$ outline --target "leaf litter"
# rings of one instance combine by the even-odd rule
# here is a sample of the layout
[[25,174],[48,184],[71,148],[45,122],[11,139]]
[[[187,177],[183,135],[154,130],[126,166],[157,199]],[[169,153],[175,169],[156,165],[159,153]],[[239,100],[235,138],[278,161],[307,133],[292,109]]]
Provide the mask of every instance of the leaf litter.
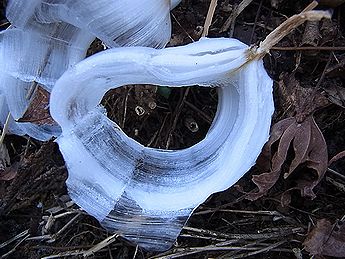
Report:
[[[289,178],[293,173],[298,174],[295,179],[296,184],[284,193],[282,201],[282,205],[288,205],[289,201],[289,191],[298,189],[303,197],[315,198],[314,188],[323,178],[328,166],[328,159],[327,146],[324,137],[314,119],[313,114],[316,109],[326,106],[328,102],[326,98],[313,88],[303,88],[293,74],[290,75],[286,74],[281,77],[279,84],[282,92],[287,98],[287,106],[292,108],[291,114],[295,117],[288,117],[278,122],[272,126],[270,139],[265,145],[257,161],[257,166],[262,173],[254,176],[252,180],[258,187],[258,192],[248,193],[246,197],[251,200],[255,200],[267,194],[270,189],[275,185],[281,175],[285,179]],[[315,173],[310,175],[310,171]]]
[[32,100],[24,113],[22,117],[17,120],[19,122],[30,122],[39,125],[52,125],[56,124],[55,122],[50,115],[49,110],[49,103],[50,93],[38,84],[32,96]]
[[343,258],[345,254],[345,224],[344,220],[340,220],[332,224],[329,220],[325,219],[321,219],[317,221],[316,226],[311,230],[303,244],[305,248],[311,255],[328,256],[339,257]]

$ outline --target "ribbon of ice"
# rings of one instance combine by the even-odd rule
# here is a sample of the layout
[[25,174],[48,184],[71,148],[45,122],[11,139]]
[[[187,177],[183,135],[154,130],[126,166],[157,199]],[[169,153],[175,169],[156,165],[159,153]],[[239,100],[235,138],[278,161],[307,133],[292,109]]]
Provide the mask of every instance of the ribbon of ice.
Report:
[[[186,46],[159,50],[140,47],[113,49],[97,54],[79,63],[60,77],[52,91],[50,108],[52,116],[62,128],[62,134],[57,140],[66,162],[69,173],[67,184],[70,196],[81,207],[100,221],[102,225],[149,250],[166,250],[172,245],[193,210],[211,194],[226,189],[237,181],[253,164],[268,136],[273,109],[272,90],[272,80],[268,77],[261,60],[247,61],[252,51],[248,46],[235,39],[204,39]],[[192,147],[182,150],[163,150],[145,147],[127,136],[118,125],[108,119],[103,108],[99,104],[104,94],[110,89],[130,84],[150,84],[177,87],[192,85],[198,85],[208,87],[219,87],[219,102],[216,117],[205,139]]]
[[[22,117],[30,102],[30,94],[38,84],[50,91],[56,81],[64,71],[84,58],[87,50],[93,40],[98,37],[110,47],[123,46],[141,46],[164,47],[170,38],[171,30],[169,11],[181,1],[177,0],[119,0],[102,0],[97,1],[85,0],[32,0],[28,1],[18,0],[9,0],[7,10],[7,17],[13,26],[12,28],[0,33],[0,66],[2,72],[0,76],[0,90],[2,94],[0,98],[0,120],[3,124],[9,110],[14,120]],[[59,125],[36,125],[32,123],[17,123],[12,119],[10,123],[10,128],[13,133],[20,135],[27,134],[40,140],[46,140],[54,136],[59,135],[61,131]]]
[[[257,47],[250,47],[234,39],[205,39],[186,46],[159,50],[141,47],[135,47],[112,49],[93,56],[79,63],[63,74],[54,87],[51,97],[51,114],[62,128],[62,134],[57,141],[65,159],[69,174],[67,185],[71,198],[86,211],[98,219],[102,225],[149,250],[166,250],[171,246],[194,209],[211,194],[229,188],[253,165],[263,145],[267,139],[273,110],[272,83],[263,66],[262,58],[281,38],[306,20],[318,20],[331,17],[330,13],[322,11],[309,11],[293,16],[275,30]],[[162,150],[145,147],[127,136],[115,123],[108,119],[103,108],[99,104],[104,94],[110,89],[131,84],[150,84],[177,87],[192,85],[198,85],[206,87],[219,87],[219,101],[217,114],[205,139],[192,147],[182,150]]]

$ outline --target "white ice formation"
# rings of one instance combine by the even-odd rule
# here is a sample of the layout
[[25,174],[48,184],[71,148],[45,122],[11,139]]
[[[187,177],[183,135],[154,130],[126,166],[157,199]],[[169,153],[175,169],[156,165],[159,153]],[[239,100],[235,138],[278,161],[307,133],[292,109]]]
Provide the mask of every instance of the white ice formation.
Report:
[[[79,206],[99,220],[104,227],[113,231],[149,250],[166,250],[171,246],[194,209],[211,194],[229,188],[252,166],[268,136],[273,107],[272,92],[272,82],[263,67],[262,60],[253,58],[256,51],[235,39],[203,39],[187,46],[158,50],[153,48],[163,48],[170,38],[169,10],[177,5],[181,0],[27,0],[8,0],[7,16],[12,25],[9,29],[0,33],[0,122],[4,122],[9,111],[14,119],[21,118],[31,100],[30,96],[37,84],[51,92],[50,111],[58,125],[38,125],[31,123],[17,123],[12,119],[10,126],[12,132],[21,135],[26,134],[41,140],[60,135],[57,140],[69,172],[67,183],[70,196]],[[192,85],[208,87],[218,87],[219,101],[216,117],[205,139],[192,147],[182,150],[162,150],[145,147],[127,136],[115,123],[108,119],[103,108],[98,104],[109,89],[131,84],[150,84],[177,87]],[[100,53],[83,60],[87,49],[96,36],[112,49]]]
[[[140,47],[117,48],[108,50],[92,56],[82,61],[64,73],[57,81],[51,93],[50,113],[63,130],[57,141],[64,157],[69,173],[67,184],[70,196],[79,206],[99,220],[104,227],[117,233],[149,250],[166,250],[171,246],[194,209],[213,193],[227,189],[242,177],[254,163],[269,135],[269,128],[273,111],[272,82],[264,69],[262,60],[252,59],[254,50],[236,39],[203,39],[198,42],[184,46],[160,50]],[[104,95],[109,89],[131,84],[150,84],[174,87],[197,85],[207,87],[219,87],[219,102],[216,117],[205,139],[192,147],[181,150],[163,150],[145,147],[127,136],[118,125],[108,119],[103,108],[98,105]]]
[[164,0],[75,0],[9,0],[6,12],[7,17],[13,26],[0,34],[0,88],[1,104],[3,108],[0,112],[0,122],[4,124],[4,120],[9,110],[13,118],[10,124],[11,132],[20,135],[26,134],[40,140],[46,140],[61,133],[59,125],[38,125],[31,123],[17,123],[13,121],[22,117],[30,102],[30,94],[38,84],[50,92],[55,82],[65,70],[85,58],[86,52],[92,41],[97,37],[110,47],[127,46],[137,46],[164,47],[170,38],[171,26],[169,12],[171,7],[175,6],[181,1],[177,0],[168,1]]

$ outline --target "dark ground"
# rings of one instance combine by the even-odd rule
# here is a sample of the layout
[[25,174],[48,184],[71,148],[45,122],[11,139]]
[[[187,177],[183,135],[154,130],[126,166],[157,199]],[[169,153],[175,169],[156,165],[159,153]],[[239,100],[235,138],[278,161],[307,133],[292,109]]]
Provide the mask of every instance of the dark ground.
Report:
[[[302,244],[319,219],[327,219],[332,225],[332,231],[341,231],[341,224],[345,218],[345,160],[340,159],[331,165],[314,190],[316,196],[313,200],[303,196],[297,191],[292,191],[291,202],[282,207],[281,196],[301,181],[300,177],[308,174],[315,178],[315,172],[307,168],[307,162],[300,164],[291,177],[285,179],[281,176],[267,194],[254,201],[249,201],[241,190],[250,191],[256,188],[252,181],[252,175],[262,173],[257,166],[237,183],[241,188],[233,187],[224,192],[213,195],[197,209],[182,232],[174,247],[166,253],[167,258],[309,258],[308,252],[304,249]],[[4,142],[9,150],[12,166],[5,171],[13,179],[0,181],[0,252],[1,258],[38,258],[53,255],[58,256],[46,258],[63,258],[61,252],[76,257],[111,235],[102,228],[95,219],[79,211],[69,200],[64,180],[68,177],[63,160],[55,143],[51,142],[43,143],[32,139],[7,135]],[[328,105],[315,111],[314,117],[326,140],[329,159],[345,149],[345,83],[345,52],[334,47],[345,46],[345,4],[334,9],[333,21],[323,21],[313,25],[303,25],[283,39],[271,53],[264,58],[267,71],[274,80],[276,108],[273,124],[296,113],[289,103],[289,97],[281,87],[287,74],[292,75],[304,89],[317,89],[317,93],[328,98]],[[103,100],[111,118],[118,122],[127,134],[146,145],[162,148],[179,149],[193,145],[204,137],[216,112],[217,100],[216,89],[187,88],[181,89],[158,88],[154,86],[126,87],[109,92]],[[311,1],[257,1],[252,2],[236,20],[234,36],[248,44],[258,43],[276,27],[288,17],[302,11]],[[173,37],[170,45],[182,45],[198,39],[209,7],[209,0],[184,0],[180,6],[173,11]],[[92,258],[146,258],[154,256],[164,256],[145,252],[120,239],[93,254]],[[229,37],[229,30],[220,32],[237,1],[219,0],[208,37]],[[335,250],[341,251],[345,246],[343,237],[337,238],[329,231],[322,245],[332,240]],[[287,168],[294,158],[294,150],[290,147],[286,163]],[[2,8],[1,30],[7,27]],[[11,244],[5,242],[21,233]],[[98,47],[94,43],[92,52]],[[320,8],[329,8],[327,4]],[[332,48],[319,48],[327,46]]]

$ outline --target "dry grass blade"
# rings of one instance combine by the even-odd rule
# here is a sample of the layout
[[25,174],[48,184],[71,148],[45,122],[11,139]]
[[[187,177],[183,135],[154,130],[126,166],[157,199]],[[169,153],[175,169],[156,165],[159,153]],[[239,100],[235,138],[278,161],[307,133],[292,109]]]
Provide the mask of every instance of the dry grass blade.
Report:
[[84,254],[83,253],[83,251],[77,250],[75,251],[69,251],[60,253],[55,255],[51,255],[40,258],[42,259],[49,259],[60,258],[76,256]]
[[318,2],[318,1],[313,0],[315,1],[311,2],[305,9],[304,8],[302,12],[305,12],[310,11],[317,7],[319,3]]
[[3,130],[0,137],[0,144],[2,145],[6,134],[8,130],[9,124],[9,122],[11,115],[9,112],[6,118],[5,124],[4,125]]
[[272,47],[271,50],[284,51],[309,51],[313,50],[322,51],[345,51],[345,46],[309,46],[293,47],[295,46],[287,47],[282,47],[276,46],[278,47]]
[[0,249],[4,248],[4,247],[13,242],[25,236],[29,233],[29,230],[28,229],[22,232],[10,239],[0,244]]
[[239,14],[243,13],[241,12],[254,0],[242,0],[241,3],[236,6],[229,17],[224,24],[220,30],[220,32],[224,32],[228,30],[230,26],[229,36],[232,37],[234,32],[235,22],[235,21]]
[[246,233],[242,234],[234,233],[230,233],[228,234],[215,231],[208,230],[189,227],[184,227],[183,230],[184,230],[204,235],[206,236],[207,235],[213,237],[221,238],[236,239],[244,239],[251,240],[266,239],[282,237],[286,237],[288,235],[304,232],[304,229],[299,227],[295,228],[287,227],[265,233]]
[[203,33],[202,32],[202,37],[204,37],[208,35],[209,30],[214,14],[217,4],[217,0],[211,0],[211,2],[208,11],[204,26]]
[[30,234],[26,234],[11,250],[5,254],[1,256],[1,259],[3,258],[7,258],[10,255],[15,252],[16,248],[30,236]]
[[100,250],[109,245],[115,241],[116,241],[119,236],[120,235],[115,234],[111,236],[110,236],[90,249],[84,252],[83,251],[83,256],[86,257],[91,255],[95,253]]
[[152,257],[152,259],[167,259],[178,258],[199,253],[219,251],[251,251],[253,252],[245,253],[229,257],[227,258],[243,258],[249,256],[258,254],[270,251],[287,242],[288,241],[284,240],[271,244],[265,244],[263,247],[261,243],[254,242],[253,244],[258,246],[249,247],[239,246],[223,246],[218,244],[202,247],[191,247],[185,248],[175,249],[172,253],[163,255],[159,255],[155,257]]
[[215,208],[217,209],[212,209],[196,212],[192,215],[199,215],[211,213],[218,212],[238,213],[243,214],[264,215],[273,216],[283,216],[281,217],[285,216],[283,215],[277,211],[253,211],[241,210],[223,209],[219,209]]
[[287,242],[286,240],[282,240],[284,241],[280,241],[266,247],[248,253],[248,252],[237,255],[232,256],[230,257],[234,259],[237,258],[245,258],[251,256],[256,255],[267,252],[273,250],[273,249],[278,247]]
[[338,172],[330,168],[327,168],[327,172],[331,173],[331,174],[340,178],[343,180],[345,180],[345,175],[341,174]]
[[[8,113],[3,129],[2,133],[1,131],[0,142],[0,169],[1,171],[5,171],[8,165],[9,167],[10,163],[10,159],[8,151],[6,146],[5,146],[3,142],[5,137],[8,130],[9,125],[9,121],[11,117],[10,113]],[[0,178],[1,180],[1,176]]]

